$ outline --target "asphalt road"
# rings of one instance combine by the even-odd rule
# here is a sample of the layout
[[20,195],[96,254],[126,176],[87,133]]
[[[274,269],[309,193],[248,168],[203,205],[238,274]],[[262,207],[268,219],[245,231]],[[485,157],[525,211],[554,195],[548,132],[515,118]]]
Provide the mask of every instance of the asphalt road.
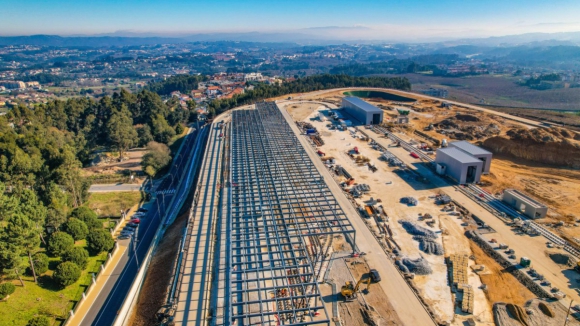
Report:
[[[189,162],[191,154],[194,149],[199,132],[196,130],[187,135],[180,153],[174,160],[169,173],[155,191],[156,197],[147,206],[149,211],[142,219],[137,232],[133,240],[124,240],[133,242],[129,247],[125,255],[118,264],[105,286],[82,321],[82,325],[112,325],[129,290],[149,248],[156,232],[168,212],[174,211],[180,203],[176,200],[171,207],[169,206],[174,195],[179,197],[190,189],[191,185],[183,185],[176,190],[182,177],[186,176],[189,166],[194,162]],[[201,136],[206,135],[202,131]]]

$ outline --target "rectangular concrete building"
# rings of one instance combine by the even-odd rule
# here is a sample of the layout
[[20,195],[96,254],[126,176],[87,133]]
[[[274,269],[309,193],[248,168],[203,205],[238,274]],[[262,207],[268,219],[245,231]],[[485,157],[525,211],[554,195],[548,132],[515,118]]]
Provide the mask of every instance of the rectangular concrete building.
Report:
[[547,215],[548,207],[545,205],[514,189],[506,189],[503,194],[502,201],[509,205],[513,207],[527,216],[533,219],[542,218]]
[[484,162],[483,169],[483,174],[489,174],[491,165],[492,157],[492,153],[488,151],[470,143],[466,141],[457,141],[455,142],[450,142],[448,147],[454,147],[479,159]]
[[437,169],[442,173],[451,177],[460,184],[473,183],[479,183],[482,172],[484,162],[479,159],[468,154],[454,147],[449,147],[447,148],[441,148],[437,150],[435,162],[437,163],[438,167]]
[[380,124],[383,120],[383,110],[382,110],[375,106],[370,104],[363,100],[357,97],[346,97],[342,99],[342,107],[347,113],[355,118],[365,125],[376,124]]

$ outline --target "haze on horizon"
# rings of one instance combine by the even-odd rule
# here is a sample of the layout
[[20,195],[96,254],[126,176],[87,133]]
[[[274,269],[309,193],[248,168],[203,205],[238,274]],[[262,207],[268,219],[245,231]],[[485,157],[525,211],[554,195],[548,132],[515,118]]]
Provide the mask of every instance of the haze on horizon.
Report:
[[180,36],[202,33],[242,33],[249,32],[272,33],[297,33],[323,39],[405,41],[436,41],[458,38],[472,38],[530,33],[551,33],[580,31],[580,0],[556,0],[552,1],[534,0],[487,0],[475,1],[441,0],[437,1],[425,0],[396,1],[392,0],[367,0],[364,4],[353,1],[333,0],[313,0],[275,1],[251,0],[244,1],[216,0],[212,1],[152,0],[104,0],[96,2],[64,0],[47,1],[41,0],[0,0],[0,6],[3,12],[0,22],[0,35],[7,36],[45,34],[53,34],[65,36],[76,35],[163,36]]

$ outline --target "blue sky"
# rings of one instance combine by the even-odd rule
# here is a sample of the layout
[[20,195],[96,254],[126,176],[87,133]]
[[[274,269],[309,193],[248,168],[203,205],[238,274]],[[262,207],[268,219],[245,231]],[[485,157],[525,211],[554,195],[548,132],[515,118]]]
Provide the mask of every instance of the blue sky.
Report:
[[[114,33],[119,31],[171,35],[205,32],[282,32],[295,31],[331,37],[341,34],[346,38],[389,39],[405,39],[439,37],[476,37],[534,32],[557,32],[580,31],[580,0],[574,0],[406,0],[359,1],[327,0],[277,0],[263,1],[253,0],[221,1],[191,0],[187,1],[173,0],[98,0],[0,0],[0,35],[56,34],[64,35]],[[316,29],[316,27],[337,26],[341,29]]]

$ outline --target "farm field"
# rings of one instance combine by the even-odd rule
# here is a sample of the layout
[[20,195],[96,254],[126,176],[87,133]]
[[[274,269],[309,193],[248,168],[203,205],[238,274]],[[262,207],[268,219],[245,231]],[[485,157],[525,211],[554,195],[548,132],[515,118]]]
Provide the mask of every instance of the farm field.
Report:
[[571,110],[580,110],[580,90],[573,88],[567,88],[548,90],[536,90],[515,84],[518,79],[510,76],[493,76],[489,75],[464,77],[441,77],[416,74],[405,74],[399,76],[408,78],[412,84],[412,89],[415,91],[432,87],[437,88],[443,88],[449,90],[449,100],[453,100],[467,103],[480,104],[526,108],[547,108]]

